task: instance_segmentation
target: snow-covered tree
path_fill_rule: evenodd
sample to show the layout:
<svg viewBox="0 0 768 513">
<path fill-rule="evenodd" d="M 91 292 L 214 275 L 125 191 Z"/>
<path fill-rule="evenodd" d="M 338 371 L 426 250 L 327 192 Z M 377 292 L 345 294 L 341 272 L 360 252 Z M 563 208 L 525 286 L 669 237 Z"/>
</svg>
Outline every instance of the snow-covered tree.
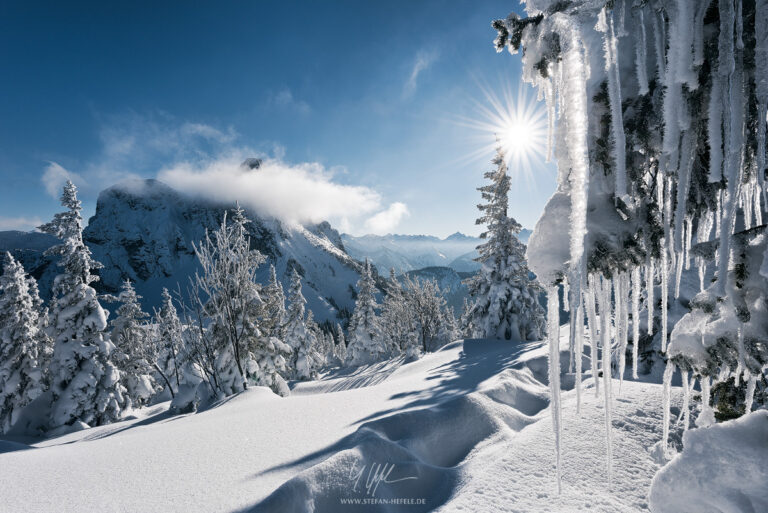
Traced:
<svg viewBox="0 0 768 513">
<path fill-rule="evenodd" d="M 44 373 L 47 368 L 50 353 L 49 340 L 40 328 L 41 303 L 35 281 L 27 276 L 21 264 L 14 259 L 10 253 L 6 252 L 3 273 L 0 277 L 0 433 L 8 431 L 16 421 L 21 410 L 27 405 L 42 394 L 46 387 Z"/>
<path fill-rule="evenodd" d="M 411 346 L 415 345 L 418 353 L 418 339 L 416 321 L 413 310 L 410 306 L 407 295 L 395 274 L 394 269 L 390 269 L 390 279 L 387 283 L 386 294 L 381 307 L 380 325 L 381 333 L 385 340 L 389 354 L 398 354 L 410 351 L 411 356 L 417 356 Z"/>
<path fill-rule="evenodd" d="M 357 298 L 354 312 L 350 321 L 349 332 L 349 342 L 347 348 L 347 365 L 362 365 L 380 360 L 388 351 L 382 336 L 376 312 L 375 283 L 372 272 L 370 262 L 366 259 L 361 277 L 357 284 Z"/>
<path fill-rule="evenodd" d="M 64 270 L 54 280 L 52 291 L 53 295 L 49 310 L 49 328 L 54 344 L 53 354 L 50 366 L 50 382 L 53 399 L 51 414 L 51 427 L 70 425 L 78 421 L 91 425 L 98 425 L 118 420 L 125 405 L 124 389 L 120 382 L 120 373 L 111 360 L 115 347 L 105 336 L 108 312 L 103 309 L 91 284 L 99 278 L 90 272 L 101 267 L 92 257 L 82 238 L 81 204 L 77 197 L 77 189 L 69 180 L 64 187 L 61 201 L 66 210 L 55 215 L 53 221 L 41 226 L 40 230 L 61 239 L 61 243 L 48 249 L 45 253 L 59 256 L 59 265 Z"/>
<path fill-rule="evenodd" d="M 266 302 L 263 323 L 268 331 L 269 335 L 280 339 L 284 339 L 284 327 L 286 320 L 285 297 L 284 291 L 281 283 L 277 278 L 276 271 L 274 265 L 270 265 L 270 278 L 268 284 L 263 290 L 263 300 Z"/>
<path fill-rule="evenodd" d="M 162 294 L 162 301 L 160 310 L 155 312 L 156 338 L 149 341 L 150 345 L 154 346 L 155 358 L 151 358 L 150 362 L 154 364 L 155 369 L 173 397 L 181 384 L 183 379 L 183 374 L 181 369 L 184 358 L 181 352 L 183 348 L 183 329 L 173 300 L 168 290 L 163 287 Z"/>
<path fill-rule="evenodd" d="M 444 330 L 446 301 L 435 279 L 418 279 L 406 275 L 404 282 L 404 288 L 406 295 L 407 308 L 412 313 L 414 320 L 416 340 L 424 353 L 434 350 L 449 340 L 443 339 L 440 335 L 452 338 L 454 334 L 450 335 Z"/>
<path fill-rule="evenodd" d="M 462 337 L 469 338 L 473 337 L 476 329 L 472 321 L 472 308 L 468 298 L 465 297 L 463 301 L 461 316 L 459 320 L 459 325 Z"/>
<path fill-rule="evenodd" d="M 340 324 L 336 323 L 335 334 L 334 356 L 336 360 L 339 365 L 343 365 L 346 360 L 347 352 L 347 345 L 343 330 Z"/>
<path fill-rule="evenodd" d="M 136 292 L 130 280 L 126 280 L 123 284 L 120 292 L 116 299 L 120 304 L 116 311 L 116 317 L 110 322 L 111 332 L 110 339 L 117 348 L 112 358 L 120 373 L 121 381 L 127 392 L 128 406 L 138 407 L 146 404 L 159 389 L 158 385 L 153 376 L 154 368 L 153 362 L 147 356 L 154 356 L 154 352 L 149 350 L 150 345 L 155 343 L 149 339 L 151 334 L 145 321 L 149 314 L 142 311 L 139 301 L 141 297 Z"/>
<path fill-rule="evenodd" d="M 287 388 L 279 375 L 283 366 L 284 344 L 266 333 L 259 321 L 264 318 L 265 303 L 261 299 L 261 286 L 256 279 L 256 270 L 266 259 L 259 251 L 251 248 L 246 226 L 249 221 L 244 214 L 244 210 L 237 206 L 233 213 L 232 222 L 228 223 L 225 215 L 220 228 L 194 247 L 202 269 L 195 277 L 194 284 L 197 291 L 192 293 L 201 308 L 194 307 L 199 331 L 193 338 L 192 349 L 216 391 L 226 396 L 246 389 L 249 382 L 272 387 L 277 393 L 284 394 Z M 210 326 L 205 329 L 203 317 L 210 319 Z"/>
<path fill-rule="evenodd" d="M 525 256 L 525 247 L 516 237 L 522 227 L 516 220 L 508 215 L 508 198 L 510 183 L 503 149 L 499 147 L 493 162 L 497 169 L 484 173 L 490 183 L 478 189 L 485 203 L 478 205 L 481 215 L 475 223 L 486 225 L 487 229 L 480 236 L 486 241 L 478 247 L 479 256 L 476 260 L 482 265 L 478 274 L 467 281 L 472 306 L 466 321 L 474 327 L 473 336 L 491 338 L 521 340 L 538 340 L 543 336 L 544 311 L 538 301 L 539 288 L 530 275 Z"/>
<path fill-rule="evenodd" d="M 302 293 L 301 275 L 294 268 L 291 280 L 291 284 L 288 294 L 288 304 L 286 313 L 285 336 L 286 343 L 293 349 L 290 367 L 294 377 L 298 379 L 310 379 L 315 376 L 320 358 L 316 351 L 316 337 L 307 324 L 305 316 L 305 308 L 306 300 Z"/>
</svg>

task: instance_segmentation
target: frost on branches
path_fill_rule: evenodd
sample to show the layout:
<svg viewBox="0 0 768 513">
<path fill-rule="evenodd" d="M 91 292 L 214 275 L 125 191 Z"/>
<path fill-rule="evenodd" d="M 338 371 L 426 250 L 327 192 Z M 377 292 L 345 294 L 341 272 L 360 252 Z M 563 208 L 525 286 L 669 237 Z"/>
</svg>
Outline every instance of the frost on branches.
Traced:
<svg viewBox="0 0 768 513">
<path fill-rule="evenodd" d="M 123 283 L 120 293 L 115 299 L 121 303 L 115 313 L 117 317 L 109 323 L 112 330 L 110 338 L 116 347 L 113 359 L 121 374 L 121 381 L 127 392 L 128 406 L 139 407 L 145 405 L 159 389 L 153 375 L 152 358 L 156 356 L 153 351 L 147 351 L 151 343 L 150 339 L 152 335 L 144 321 L 149 315 L 142 311 L 139 302 L 140 297 L 136 292 L 129 279 Z"/>
<path fill-rule="evenodd" d="M 77 189 L 69 180 L 64 187 L 61 201 L 66 210 L 55 215 L 52 221 L 40 227 L 42 231 L 60 239 L 61 243 L 50 248 L 46 253 L 58 255 L 62 273 L 55 278 L 49 316 L 49 330 L 54 343 L 53 355 L 50 365 L 50 383 L 53 399 L 50 422 L 52 427 L 71 425 L 78 422 L 93 426 L 118 420 L 126 404 L 125 391 L 120 382 L 120 374 L 113 362 L 114 345 L 105 336 L 108 313 L 103 309 L 91 284 L 99 278 L 90 272 L 102 266 L 92 259 L 90 251 L 83 243 L 82 232 L 81 204 L 77 197 Z"/>
<path fill-rule="evenodd" d="M 766 212 L 766 114 L 768 100 L 768 1 L 728 0 L 578 0 L 572 1 L 528 0 L 526 20 L 514 15 L 494 22 L 497 50 L 523 51 L 523 80 L 538 88 L 547 105 L 558 168 L 558 185 L 529 241 L 527 255 L 533 271 L 550 291 L 560 284 L 566 286 L 568 309 L 573 315 L 570 332 L 572 359 L 580 367 L 583 317 L 586 312 L 592 342 L 593 374 L 597 369 L 597 349 L 603 352 L 604 385 L 609 385 L 613 361 L 621 379 L 628 354 L 632 359 L 632 375 L 637 375 L 638 343 L 651 338 L 657 361 L 666 361 L 665 397 L 676 368 L 690 384 L 698 380 L 704 396 L 699 426 L 714 421 L 709 401 L 719 384 L 730 380 L 744 394 L 722 394 L 729 397 L 743 397 L 742 413 L 765 401 L 765 375 L 768 362 L 768 314 L 766 310 L 768 258 L 764 219 Z M 701 292 L 689 302 L 677 302 L 685 272 L 698 273 Z M 610 414 L 611 390 L 604 390 L 609 461 L 611 456 Z"/>
<path fill-rule="evenodd" d="M 531 278 L 525 257 L 525 247 L 516 237 L 522 227 L 516 220 L 508 216 L 508 197 L 510 181 L 503 151 L 499 148 L 493 162 L 497 169 L 484 174 L 491 183 L 479 188 L 485 203 L 477 206 L 482 215 L 475 223 L 487 225 L 487 230 L 480 236 L 486 241 L 478 247 L 479 256 L 476 260 L 482 264 L 480 272 L 467 282 L 472 303 L 465 322 L 473 327 L 472 336 L 478 338 L 494 338 L 510 340 L 539 340 L 543 336 L 545 323 L 544 312 L 537 299 L 540 289 Z"/>
<path fill-rule="evenodd" d="M 204 330 L 204 320 L 197 320 L 200 336 L 195 339 L 195 353 L 200 366 L 205 368 L 209 383 L 218 395 L 230 395 L 247 389 L 249 382 L 270 387 L 279 395 L 287 395 L 288 389 L 280 373 L 285 371 L 285 356 L 291 349 L 278 339 L 269 335 L 263 323 L 265 304 L 261 296 L 261 286 L 256 279 L 256 270 L 266 259 L 258 250 L 251 249 L 251 241 L 247 234 L 246 224 L 250 222 L 245 216 L 245 211 L 238 206 L 233 213 L 232 222 L 228 223 L 225 215 L 220 227 L 194 248 L 203 271 L 195 276 L 196 298 L 201 307 L 200 317 L 205 317 L 210 320 L 210 325 Z"/>
<path fill-rule="evenodd" d="M 39 297 L 36 282 L 26 274 L 22 265 L 13 258 L 10 253 L 6 253 L 3 273 L 0 277 L 0 433 L 6 432 L 15 424 L 22 409 L 43 393 L 46 388 L 43 371 L 47 366 L 51 351 L 48 338 L 41 329 L 42 302 Z"/>
</svg>

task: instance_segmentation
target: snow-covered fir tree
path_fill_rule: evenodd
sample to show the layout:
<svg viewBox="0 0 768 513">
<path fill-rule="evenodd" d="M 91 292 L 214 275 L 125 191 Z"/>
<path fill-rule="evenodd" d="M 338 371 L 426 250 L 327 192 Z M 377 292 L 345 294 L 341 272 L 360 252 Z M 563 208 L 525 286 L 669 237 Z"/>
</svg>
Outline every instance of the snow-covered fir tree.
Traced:
<svg viewBox="0 0 768 513">
<path fill-rule="evenodd" d="M 446 312 L 447 305 L 443 294 L 436 280 L 412 278 L 406 275 L 404 282 L 404 288 L 406 296 L 407 308 L 413 314 L 416 339 L 418 345 L 424 353 L 435 350 L 455 337 L 452 326 L 448 331 L 445 325 L 447 319 Z"/>
<path fill-rule="evenodd" d="M 156 340 L 147 342 L 155 346 L 156 358 L 150 360 L 154 365 L 156 371 L 173 397 L 183 381 L 182 363 L 185 357 L 181 354 L 183 347 L 183 329 L 173 300 L 168 290 L 163 287 L 162 294 L 162 301 L 160 310 L 155 312 Z"/>
<path fill-rule="evenodd" d="M 145 322 L 149 315 L 142 310 L 138 300 L 142 298 L 136 292 L 130 280 L 126 280 L 123 284 L 120 292 L 116 299 L 120 304 L 115 313 L 116 317 L 110 322 L 111 331 L 110 338 L 116 348 L 113 359 L 120 372 L 121 381 L 127 392 L 128 406 L 138 407 L 146 404 L 159 389 L 158 385 L 154 378 L 154 363 L 147 359 L 148 354 L 153 356 L 154 351 L 149 351 L 149 346 L 154 343 L 149 340 L 151 334 Z"/>
<path fill-rule="evenodd" d="M 381 305 L 380 326 L 381 332 L 388 350 L 389 354 L 398 354 L 408 352 L 410 357 L 417 357 L 419 353 L 419 348 L 416 321 L 413 310 L 410 306 L 407 294 L 403 289 L 401 283 L 396 277 L 394 269 L 390 269 L 390 279 L 387 281 L 386 295 Z"/>
<path fill-rule="evenodd" d="M 50 369 L 50 383 L 53 399 L 50 424 L 54 427 L 80 422 L 90 425 L 100 425 L 118 420 L 126 404 L 123 387 L 120 382 L 120 373 L 112 361 L 114 346 L 105 335 L 108 313 L 103 309 L 91 284 L 98 279 L 91 271 L 102 267 L 92 257 L 82 238 L 81 204 L 77 197 L 77 189 L 71 181 L 67 181 L 60 201 L 66 210 L 55 215 L 52 221 L 40 227 L 42 231 L 58 238 L 62 241 L 45 252 L 50 255 L 58 255 L 62 273 L 55 278 L 52 291 L 53 295 L 49 310 L 49 329 L 54 345 Z"/>
<path fill-rule="evenodd" d="M 270 276 L 268 284 L 264 287 L 262 296 L 266 304 L 263 322 L 270 335 L 279 339 L 284 339 L 284 327 L 286 320 L 285 295 L 282 285 L 277 278 L 275 267 L 272 263 L 270 266 Z"/>
<path fill-rule="evenodd" d="M 288 304 L 286 313 L 285 336 L 286 343 L 293 349 L 290 366 L 293 376 L 297 379 L 310 379 L 315 376 L 317 367 L 320 359 L 316 351 L 316 338 L 312 331 L 307 325 L 305 314 L 305 308 L 306 300 L 302 293 L 301 276 L 295 268 L 291 278 L 291 284 L 288 294 Z"/>
<path fill-rule="evenodd" d="M 337 364 L 343 365 L 346 360 L 347 352 L 347 345 L 346 340 L 343 329 L 339 323 L 337 323 L 335 329 L 335 333 L 334 356 Z"/>
<path fill-rule="evenodd" d="M 366 364 L 378 361 L 387 354 L 387 348 L 380 329 L 378 317 L 376 313 L 377 305 L 375 295 L 376 289 L 370 262 L 366 259 L 361 277 L 357 284 L 357 296 L 355 308 L 349 325 L 349 339 L 347 347 L 347 364 L 353 366 Z"/>
<path fill-rule="evenodd" d="M 5 253 L 3 273 L 0 277 L 0 433 L 7 432 L 15 423 L 22 409 L 42 394 L 46 387 L 45 376 L 50 356 L 49 338 L 41 331 L 41 304 L 35 281 L 27 276 L 21 264 L 12 257 L 10 253 Z"/>
<path fill-rule="evenodd" d="M 519 340 L 539 340 L 544 334 L 544 311 L 538 301 L 539 288 L 530 275 L 525 256 L 525 247 L 516 237 L 522 227 L 516 220 L 508 215 L 508 197 L 510 182 L 503 149 L 499 147 L 493 163 L 497 168 L 484 174 L 490 183 L 478 189 L 485 203 L 478 205 L 481 215 L 475 223 L 486 225 L 486 231 L 480 235 L 486 241 L 478 247 L 479 256 L 476 260 L 482 265 L 478 274 L 467 281 L 472 306 L 466 322 L 474 328 L 473 336 L 478 337 Z"/>
</svg>

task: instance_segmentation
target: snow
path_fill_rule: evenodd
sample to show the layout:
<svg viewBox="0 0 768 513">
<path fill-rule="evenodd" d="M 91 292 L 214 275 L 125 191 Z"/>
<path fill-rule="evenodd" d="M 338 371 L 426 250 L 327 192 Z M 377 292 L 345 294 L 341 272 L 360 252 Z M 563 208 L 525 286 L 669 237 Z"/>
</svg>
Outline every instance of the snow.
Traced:
<svg viewBox="0 0 768 513">
<path fill-rule="evenodd" d="M 710 513 L 731 513 L 768 511 L 768 437 L 768 411 L 760 410 L 737 419 L 708 427 L 689 430 L 683 436 L 683 452 L 653 478 L 650 494 L 650 508 L 655 513 L 676 513 L 687 512 Z"/>
<path fill-rule="evenodd" d="M 280 398 L 264 387 L 252 388 L 197 414 L 168 416 L 166 403 L 136 411 L 137 419 L 90 429 L 31 444 L 31 451 L 4 441 L 0 458 L 0 480 L 3 484 L 3 508 L 9 511 L 78 511 L 101 510 L 140 511 L 231 511 L 251 507 L 274 493 L 257 511 L 302 511 L 305 504 L 327 505 L 353 492 L 349 471 L 374 462 L 396 464 L 390 479 L 415 475 L 420 479 L 380 485 L 376 495 L 427 497 L 445 511 L 494 511 L 511 503 L 521 511 L 645 511 L 647 487 L 658 466 L 646 449 L 660 438 L 659 385 L 625 382 L 621 398 L 613 401 L 613 428 L 623 433 L 614 440 L 615 467 L 611 491 L 606 487 L 604 438 L 593 430 L 603 416 L 600 399 L 586 393 L 581 413 L 577 415 L 572 375 L 564 375 L 562 494 L 557 496 L 554 475 L 555 455 L 547 386 L 547 348 L 543 342 L 519 343 L 472 340 L 456 342 L 415 362 L 404 365 L 401 358 L 361 368 L 336 371 L 319 380 L 296 384 L 290 397 Z M 567 354 L 567 328 L 560 341 L 560 355 Z M 594 386 L 587 372 L 585 388 Z"/>
</svg>

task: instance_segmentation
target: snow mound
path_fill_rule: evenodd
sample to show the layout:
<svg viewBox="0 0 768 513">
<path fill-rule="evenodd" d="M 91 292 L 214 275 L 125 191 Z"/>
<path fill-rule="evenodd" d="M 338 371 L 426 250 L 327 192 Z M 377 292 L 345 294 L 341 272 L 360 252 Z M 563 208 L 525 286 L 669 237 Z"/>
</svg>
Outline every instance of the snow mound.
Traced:
<svg viewBox="0 0 768 513">
<path fill-rule="evenodd" d="M 688 430 L 683 437 L 684 451 L 654 476 L 650 493 L 650 509 L 655 513 L 751 513 L 768 511 L 768 411 L 759 410 L 732 421 L 703 428 Z"/>
<path fill-rule="evenodd" d="M 461 466 L 484 441 L 493 439 L 503 433 L 518 432 L 538 419 L 536 415 L 548 406 L 548 388 L 536 379 L 528 367 L 506 369 L 481 383 L 476 391 L 449 399 L 433 407 L 402 412 L 364 423 L 353 433 L 337 443 L 332 456 L 300 473 L 288 481 L 250 511 L 267 512 L 337 511 L 341 506 L 346 511 L 389 511 L 407 506 L 409 511 L 430 511 L 448 500 L 462 480 Z"/>
</svg>

